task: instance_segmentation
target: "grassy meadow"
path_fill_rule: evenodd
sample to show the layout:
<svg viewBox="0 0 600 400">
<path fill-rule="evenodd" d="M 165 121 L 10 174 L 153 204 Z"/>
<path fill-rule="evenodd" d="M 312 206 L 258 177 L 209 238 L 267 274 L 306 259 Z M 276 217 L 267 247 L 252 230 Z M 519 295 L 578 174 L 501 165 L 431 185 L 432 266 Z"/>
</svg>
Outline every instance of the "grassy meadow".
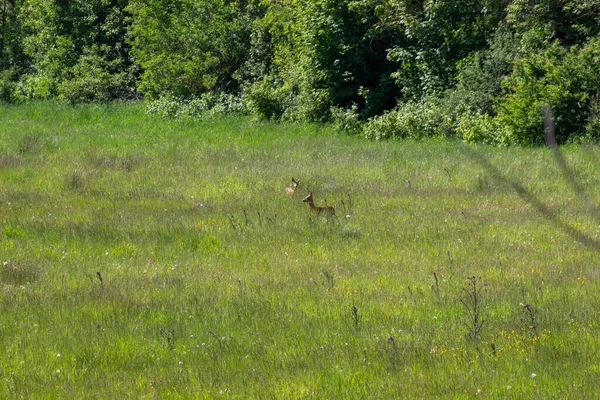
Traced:
<svg viewBox="0 0 600 400">
<path fill-rule="evenodd" d="M 421 398 L 593 398 L 600 390 L 600 212 L 600 149 L 594 146 L 567 146 L 557 154 L 545 148 L 492 148 L 445 140 L 373 142 L 335 134 L 324 127 L 258 122 L 235 116 L 203 121 L 149 117 L 141 104 L 69 106 L 43 102 L 0 108 L 0 397 L 10 399 L 55 398 L 274 398 L 278 399 Z M 336 218 L 313 214 L 302 200 L 311 189 L 316 204 L 336 207 Z M 292 176 L 301 181 L 294 196 L 285 195 Z"/>
</svg>

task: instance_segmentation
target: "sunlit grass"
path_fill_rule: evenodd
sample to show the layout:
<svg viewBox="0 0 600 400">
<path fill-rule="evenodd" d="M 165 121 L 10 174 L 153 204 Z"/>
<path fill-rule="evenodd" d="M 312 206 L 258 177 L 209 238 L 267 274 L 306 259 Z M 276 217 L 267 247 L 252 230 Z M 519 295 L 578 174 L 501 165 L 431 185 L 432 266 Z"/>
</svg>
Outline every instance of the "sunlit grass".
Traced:
<svg viewBox="0 0 600 400">
<path fill-rule="evenodd" d="M 373 142 L 333 134 L 323 127 L 252 122 L 240 116 L 202 122 L 148 118 L 140 105 L 79 106 L 74 108 L 50 103 L 35 103 L 0 109 L 0 309 L 3 323 L 0 327 L 0 395 L 9 398 L 207 397 L 341 398 L 470 397 L 521 398 L 526 396 L 587 398 L 598 392 L 599 355 L 598 239 L 600 221 L 588 204 L 571 186 L 548 149 L 468 147 L 455 141 Z M 590 202 L 599 204 L 599 149 L 573 146 L 562 150 Z M 464 302 L 470 276 L 481 277 L 481 331 L 473 339 Z M 310 189 L 317 205 L 335 205 L 337 218 L 315 216 L 301 200 Z M 302 181 L 296 195 L 284 194 L 292 176 Z M 551 214 L 544 214 L 533 202 L 543 204 Z M 572 232 L 590 239 L 586 246 Z M 490 170 L 478 157 L 486 159 L 497 171 Z"/>
</svg>

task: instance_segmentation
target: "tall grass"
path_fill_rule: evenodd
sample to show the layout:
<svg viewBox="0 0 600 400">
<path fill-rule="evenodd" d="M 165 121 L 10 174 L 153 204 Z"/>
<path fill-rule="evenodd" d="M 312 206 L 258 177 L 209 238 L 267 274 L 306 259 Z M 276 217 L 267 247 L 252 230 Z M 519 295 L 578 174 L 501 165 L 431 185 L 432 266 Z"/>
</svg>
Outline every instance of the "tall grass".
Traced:
<svg viewBox="0 0 600 400">
<path fill-rule="evenodd" d="M 521 398 L 525 396 L 591 398 L 600 390 L 598 233 L 600 223 L 589 203 L 600 204 L 600 153 L 596 147 L 573 146 L 560 150 L 587 198 L 573 189 L 550 150 L 465 146 L 459 142 L 442 140 L 374 142 L 336 135 L 316 126 L 257 123 L 240 116 L 202 121 L 147 117 L 139 104 L 67 106 L 46 102 L 0 108 L 0 347 L 0 396 L 7 398 L 339 398 L 462 397 Z M 317 205 L 335 205 L 337 218 L 314 215 L 301 200 L 310 189 Z M 302 182 L 294 197 L 284 194 L 292 175 Z M 474 336 L 473 297 L 477 302 L 478 333 Z"/>
</svg>

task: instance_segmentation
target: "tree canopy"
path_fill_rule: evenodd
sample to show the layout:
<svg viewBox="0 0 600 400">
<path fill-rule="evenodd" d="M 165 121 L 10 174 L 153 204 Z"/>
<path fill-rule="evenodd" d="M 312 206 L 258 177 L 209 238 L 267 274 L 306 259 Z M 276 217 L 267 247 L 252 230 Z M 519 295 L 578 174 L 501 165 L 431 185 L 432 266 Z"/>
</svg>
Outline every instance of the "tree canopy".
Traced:
<svg viewBox="0 0 600 400">
<path fill-rule="evenodd" d="M 390 137 L 455 136 L 465 140 L 501 144 L 540 144 L 543 139 L 542 105 L 552 108 L 559 141 L 597 140 L 600 135 L 600 0 L 179 0 L 0 0 L 0 101 L 17 102 L 35 98 L 79 102 L 145 98 L 151 100 L 169 99 L 181 103 L 211 98 L 204 105 L 235 98 L 239 108 L 262 118 L 332 122 L 341 129 L 376 139 Z"/>
</svg>

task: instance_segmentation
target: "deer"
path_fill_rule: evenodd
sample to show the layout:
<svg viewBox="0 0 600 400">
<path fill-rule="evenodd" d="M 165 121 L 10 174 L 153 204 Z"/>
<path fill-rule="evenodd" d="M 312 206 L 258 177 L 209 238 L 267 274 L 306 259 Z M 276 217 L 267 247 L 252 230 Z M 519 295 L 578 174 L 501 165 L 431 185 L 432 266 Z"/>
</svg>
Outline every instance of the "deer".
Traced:
<svg viewBox="0 0 600 400">
<path fill-rule="evenodd" d="M 312 211 L 317 213 L 317 215 L 320 215 L 322 211 L 332 216 L 335 216 L 335 211 L 334 207 L 330 206 L 315 206 L 313 199 L 313 193 L 309 191 L 308 194 L 302 201 L 308 203 L 309 206 Z"/>
<path fill-rule="evenodd" d="M 290 196 L 294 195 L 295 192 L 298 187 L 300 181 L 298 180 L 297 182 L 292 176 L 292 187 L 288 187 L 284 190 L 286 190 L 286 194 Z"/>
</svg>

